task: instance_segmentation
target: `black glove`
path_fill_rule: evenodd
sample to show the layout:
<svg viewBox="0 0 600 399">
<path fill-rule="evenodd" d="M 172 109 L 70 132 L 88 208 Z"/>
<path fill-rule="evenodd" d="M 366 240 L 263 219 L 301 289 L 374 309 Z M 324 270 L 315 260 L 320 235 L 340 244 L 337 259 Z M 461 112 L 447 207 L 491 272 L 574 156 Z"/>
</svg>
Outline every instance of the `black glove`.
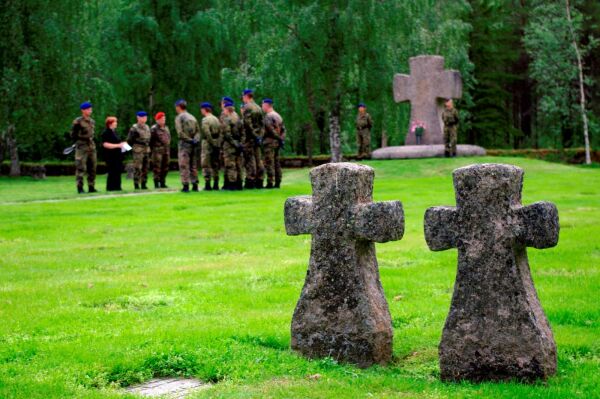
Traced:
<svg viewBox="0 0 600 399">
<path fill-rule="evenodd" d="M 281 138 L 278 138 L 279 145 L 280 149 L 283 149 L 284 148 L 285 140 Z"/>
<path fill-rule="evenodd" d="M 191 144 L 196 145 L 199 143 L 198 139 L 195 138 L 191 140 Z"/>
<path fill-rule="evenodd" d="M 255 138 L 255 141 L 256 145 L 261 146 L 263 142 L 263 138 L 259 136 Z"/>
<path fill-rule="evenodd" d="M 243 153 L 243 145 L 239 144 L 236 147 L 236 154 L 239 155 Z"/>
</svg>

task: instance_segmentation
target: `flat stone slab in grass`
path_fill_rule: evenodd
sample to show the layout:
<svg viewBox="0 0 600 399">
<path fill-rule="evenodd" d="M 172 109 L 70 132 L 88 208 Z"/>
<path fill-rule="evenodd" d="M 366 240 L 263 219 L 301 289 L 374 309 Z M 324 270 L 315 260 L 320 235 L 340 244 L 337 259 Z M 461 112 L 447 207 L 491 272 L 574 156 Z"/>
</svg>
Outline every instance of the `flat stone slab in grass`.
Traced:
<svg viewBox="0 0 600 399">
<path fill-rule="evenodd" d="M 126 391 L 127 393 L 134 394 L 144 397 L 155 397 L 173 399 L 183 399 L 193 392 L 202 389 L 210 388 L 210 385 L 196 379 L 163 378 L 153 379 L 142 384 L 130 387 Z"/>
<path fill-rule="evenodd" d="M 406 146 L 397 146 L 381 148 L 373 151 L 372 156 L 373 159 L 400 159 L 423 158 L 444 157 L 444 145 L 408 145 Z M 459 144 L 457 147 L 457 156 L 486 156 L 486 150 L 482 147 L 473 145 Z"/>
</svg>

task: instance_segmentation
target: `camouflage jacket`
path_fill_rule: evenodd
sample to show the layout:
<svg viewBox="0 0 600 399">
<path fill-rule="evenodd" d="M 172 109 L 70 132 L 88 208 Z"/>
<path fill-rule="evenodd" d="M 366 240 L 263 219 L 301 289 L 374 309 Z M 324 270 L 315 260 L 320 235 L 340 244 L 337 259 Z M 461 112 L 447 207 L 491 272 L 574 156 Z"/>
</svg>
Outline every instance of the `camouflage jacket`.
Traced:
<svg viewBox="0 0 600 399">
<path fill-rule="evenodd" d="M 85 118 L 82 116 L 77 118 L 73 122 L 71 132 L 71 138 L 76 141 L 76 144 L 81 145 L 85 145 L 94 144 L 95 126 L 95 121 L 90 118 Z"/>
<path fill-rule="evenodd" d="M 256 138 L 264 136 L 264 118 L 263 113 L 259 106 L 253 101 L 244 105 L 243 110 L 243 116 L 242 114 L 245 136 L 245 141 L 250 143 L 254 143 Z"/>
<path fill-rule="evenodd" d="M 151 127 L 150 132 L 151 130 L 151 136 L 150 145 L 152 148 L 159 147 L 167 147 L 170 145 L 171 137 L 169 129 L 166 125 L 162 129 L 157 123 Z"/>
<path fill-rule="evenodd" d="M 265 127 L 265 135 L 264 133 L 265 140 L 270 139 L 279 139 L 284 140 L 286 132 L 282 117 L 275 111 L 271 111 L 265 115 L 264 121 Z"/>
<path fill-rule="evenodd" d="M 359 113 L 356 119 L 356 120 L 355 124 L 358 131 L 369 130 L 371 129 L 373 124 L 371 116 L 366 112 L 363 114 Z"/>
<path fill-rule="evenodd" d="M 197 121 L 195 117 L 186 111 L 185 111 L 177 115 L 175 119 L 175 126 L 178 137 L 180 142 L 184 142 L 188 143 L 195 139 L 198 141 L 200 140 L 200 129 Z"/>
<path fill-rule="evenodd" d="M 221 144 L 221 125 L 217 117 L 211 114 L 209 114 L 202 119 L 202 133 L 201 138 L 203 142 L 207 142 L 213 149 L 220 148 Z"/>
<path fill-rule="evenodd" d="M 130 128 L 127 139 L 128 144 L 134 147 L 139 146 L 148 147 L 150 143 L 151 135 L 150 129 L 147 124 L 140 125 L 136 123 Z"/>
<path fill-rule="evenodd" d="M 220 121 L 221 119 L 222 129 L 223 147 L 230 146 L 236 148 L 242 143 L 242 122 L 239 117 L 235 110 L 231 115 L 221 114 Z"/>
<path fill-rule="evenodd" d="M 456 126 L 459 122 L 459 116 L 458 112 L 455 108 L 449 109 L 445 108 L 442 114 L 442 118 L 444 125 L 444 127 L 452 127 Z"/>
</svg>

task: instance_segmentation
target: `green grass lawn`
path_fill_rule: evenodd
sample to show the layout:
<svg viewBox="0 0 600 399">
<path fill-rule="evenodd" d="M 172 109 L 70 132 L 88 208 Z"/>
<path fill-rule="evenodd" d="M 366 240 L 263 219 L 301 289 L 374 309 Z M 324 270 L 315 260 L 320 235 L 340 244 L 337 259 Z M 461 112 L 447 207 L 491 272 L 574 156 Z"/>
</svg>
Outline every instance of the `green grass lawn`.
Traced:
<svg viewBox="0 0 600 399">
<path fill-rule="evenodd" d="M 365 162 L 376 169 L 374 200 L 402 200 L 406 216 L 406 234 L 401 241 L 377 245 L 381 277 L 394 325 L 394 359 L 391 365 L 363 370 L 328 359 L 309 361 L 290 351 L 290 321 L 304 280 L 309 257 L 310 236 L 285 236 L 282 207 L 287 196 L 310 194 L 308 169 L 284 171 L 284 189 L 236 192 L 173 193 L 78 200 L 73 177 L 49 178 L 43 181 L 0 178 L 0 398 L 122 398 L 118 388 L 159 375 L 190 375 L 215 383 L 213 387 L 197 393 L 193 398 L 367 398 L 371 397 L 466 398 L 591 398 L 600 396 L 600 170 L 514 158 L 466 158 Z M 559 246 L 551 249 L 528 251 L 532 273 L 543 308 L 549 318 L 558 347 L 558 373 L 546 382 L 530 385 L 515 383 L 454 384 L 440 382 L 437 349 L 449 304 L 456 271 L 456 250 L 433 253 L 427 249 L 423 234 L 423 214 L 428 206 L 455 204 L 451 176 L 452 169 L 475 162 L 499 162 L 517 164 L 525 169 L 523 204 L 545 199 L 558 205 L 561 227 Z M 176 174 L 169 175 L 170 186 L 179 187 Z M 104 191 L 104 175 L 97 185 Z M 62 199 L 48 203 L 37 200 Z M 132 182 L 123 183 L 131 191 Z"/>
</svg>

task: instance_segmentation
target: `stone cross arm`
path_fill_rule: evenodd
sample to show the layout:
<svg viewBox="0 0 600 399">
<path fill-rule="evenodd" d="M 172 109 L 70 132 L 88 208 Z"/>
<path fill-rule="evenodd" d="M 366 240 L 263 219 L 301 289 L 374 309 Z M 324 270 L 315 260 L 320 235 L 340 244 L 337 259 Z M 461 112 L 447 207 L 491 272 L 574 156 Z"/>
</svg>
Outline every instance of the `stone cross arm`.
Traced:
<svg viewBox="0 0 600 399">
<path fill-rule="evenodd" d="M 515 222 L 513 230 L 517 242 L 524 246 L 540 249 L 553 247 L 558 243 L 559 229 L 558 210 L 554 204 L 547 202 L 537 202 L 528 206 L 519 206 L 514 209 Z M 424 219 L 425 240 L 432 251 L 440 251 L 457 247 L 460 229 L 459 214 L 459 208 L 439 206 L 427 209 Z"/>
<path fill-rule="evenodd" d="M 312 217 L 312 196 L 298 196 L 296 197 L 288 198 L 285 203 L 284 210 L 284 217 L 286 232 L 289 235 L 311 234 L 313 228 Z"/>
<path fill-rule="evenodd" d="M 404 233 L 404 213 L 401 201 L 385 201 L 383 202 L 359 204 L 353 208 L 351 218 L 352 229 L 351 233 L 354 238 L 381 243 L 391 241 L 400 240 Z M 312 196 L 299 196 L 287 199 L 285 205 L 284 212 L 286 232 L 290 235 L 311 234 L 315 225 L 312 220 Z"/>
</svg>

